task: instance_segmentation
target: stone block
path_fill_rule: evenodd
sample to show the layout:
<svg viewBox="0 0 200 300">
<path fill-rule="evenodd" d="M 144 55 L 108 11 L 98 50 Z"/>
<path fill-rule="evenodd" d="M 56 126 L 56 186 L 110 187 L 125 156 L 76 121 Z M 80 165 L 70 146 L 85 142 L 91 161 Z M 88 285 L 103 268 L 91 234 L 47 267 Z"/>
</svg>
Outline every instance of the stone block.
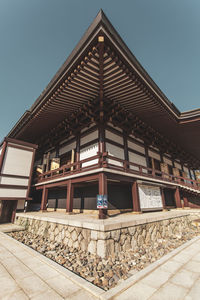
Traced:
<svg viewBox="0 0 200 300">
<path fill-rule="evenodd" d="M 88 251 L 92 254 L 96 254 L 97 252 L 97 242 L 93 240 L 91 240 L 88 246 Z"/>
<path fill-rule="evenodd" d="M 107 253 L 106 252 L 106 241 L 104 240 L 98 240 L 97 243 L 97 255 L 101 256 L 99 257 L 105 258 Z"/>
<path fill-rule="evenodd" d="M 98 232 L 93 230 L 91 232 L 91 239 L 93 240 L 97 240 L 98 238 Z"/>
<path fill-rule="evenodd" d="M 120 230 L 114 230 L 112 231 L 111 232 L 111 238 L 115 241 L 119 241 L 120 237 Z"/>
<path fill-rule="evenodd" d="M 74 242 L 77 240 L 78 236 L 76 231 L 75 230 L 71 233 L 71 237 Z"/>
</svg>

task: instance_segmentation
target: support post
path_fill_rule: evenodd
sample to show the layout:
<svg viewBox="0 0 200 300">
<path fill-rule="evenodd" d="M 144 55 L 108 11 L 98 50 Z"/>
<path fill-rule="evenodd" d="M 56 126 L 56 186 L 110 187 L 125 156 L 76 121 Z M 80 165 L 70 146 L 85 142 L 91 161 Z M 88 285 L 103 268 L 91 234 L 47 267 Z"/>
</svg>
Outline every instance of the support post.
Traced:
<svg viewBox="0 0 200 300">
<path fill-rule="evenodd" d="M 132 194 L 133 210 L 134 212 L 139 213 L 141 212 L 139 200 L 139 198 L 138 185 L 136 181 L 132 184 Z"/>
<path fill-rule="evenodd" d="M 178 209 L 182 208 L 181 199 L 180 194 L 179 187 L 176 187 L 175 194 L 175 200 L 176 206 Z"/>
<path fill-rule="evenodd" d="M 0 173 L 1 175 L 1 171 L 3 164 L 5 154 L 7 145 L 7 142 L 5 141 L 4 140 L 1 153 L 0 158 Z"/>
<path fill-rule="evenodd" d="M 189 204 L 187 196 L 184 195 L 183 198 L 184 204 L 184 208 L 189 208 Z"/>
<path fill-rule="evenodd" d="M 161 187 L 160 189 L 161 191 L 161 195 L 163 207 L 163 210 L 166 210 L 165 195 L 164 194 L 164 188 Z"/>
<path fill-rule="evenodd" d="M 99 176 L 99 195 L 107 195 L 107 177 L 104 173 L 100 173 Z M 99 219 L 105 219 L 107 216 L 107 209 L 99 209 Z"/>
<path fill-rule="evenodd" d="M 66 212 L 71 213 L 73 210 L 73 203 L 74 191 L 74 187 L 70 179 L 67 184 L 67 193 L 66 208 Z"/>
<path fill-rule="evenodd" d="M 44 185 L 42 193 L 41 209 L 44 213 L 47 209 L 47 205 L 48 195 L 48 190 Z"/>
<path fill-rule="evenodd" d="M 80 162 L 79 164 L 80 161 L 80 132 L 77 136 L 76 143 L 76 161 L 78 164 L 76 165 L 76 169 L 80 169 Z"/>
</svg>

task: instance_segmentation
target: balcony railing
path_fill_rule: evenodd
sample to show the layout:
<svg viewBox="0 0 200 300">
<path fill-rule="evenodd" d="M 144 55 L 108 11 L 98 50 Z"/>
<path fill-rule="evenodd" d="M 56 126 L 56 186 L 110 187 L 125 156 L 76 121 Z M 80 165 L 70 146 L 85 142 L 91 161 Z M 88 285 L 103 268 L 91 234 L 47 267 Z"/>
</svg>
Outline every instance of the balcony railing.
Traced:
<svg viewBox="0 0 200 300">
<path fill-rule="evenodd" d="M 97 153 L 97 155 L 88 158 L 74 163 L 69 163 L 57 169 L 42 173 L 34 179 L 34 183 L 41 183 L 53 179 L 70 176 L 71 175 L 85 172 L 90 170 L 94 170 L 100 168 L 105 168 L 109 169 L 123 172 L 131 174 L 139 175 L 148 179 L 153 178 L 165 182 L 175 183 L 183 186 L 184 187 L 188 187 L 192 188 L 196 190 L 200 190 L 200 183 L 195 180 L 188 178 L 173 175 L 157 170 L 143 166 L 139 165 L 139 164 L 120 159 L 105 152 L 106 153 Z"/>
</svg>

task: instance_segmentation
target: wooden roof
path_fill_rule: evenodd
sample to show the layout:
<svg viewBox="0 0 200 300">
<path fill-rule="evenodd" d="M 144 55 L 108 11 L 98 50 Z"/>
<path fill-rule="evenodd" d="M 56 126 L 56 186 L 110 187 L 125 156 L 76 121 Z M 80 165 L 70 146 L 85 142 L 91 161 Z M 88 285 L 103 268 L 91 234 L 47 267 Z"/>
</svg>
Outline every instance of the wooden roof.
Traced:
<svg viewBox="0 0 200 300">
<path fill-rule="evenodd" d="M 199 139 L 200 117 L 200 109 L 182 113 L 170 102 L 143 68 L 120 37 L 105 15 L 101 10 L 80 41 L 71 54 L 33 105 L 22 117 L 7 136 L 14 138 L 36 143 L 44 141 L 44 136 L 54 137 L 59 128 L 70 132 L 72 119 L 74 120 L 77 127 L 80 122 L 86 123 L 92 120 L 96 120 L 97 115 L 102 108 L 98 101 L 103 102 L 103 106 L 108 115 L 109 119 L 127 126 L 127 122 L 132 125 L 131 129 L 133 133 L 137 134 L 137 131 L 146 134 L 145 138 L 148 143 L 160 146 L 161 150 L 171 152 L 176 156 L 176 152 L 182 152 L 184 157 L 190 157 L 190 165 L 200 166 L 200 143 Z M 159 138 L 159 143 L 155 144 Z M 99 40 L 101 36 L 103 40 Z"/>
</svg>

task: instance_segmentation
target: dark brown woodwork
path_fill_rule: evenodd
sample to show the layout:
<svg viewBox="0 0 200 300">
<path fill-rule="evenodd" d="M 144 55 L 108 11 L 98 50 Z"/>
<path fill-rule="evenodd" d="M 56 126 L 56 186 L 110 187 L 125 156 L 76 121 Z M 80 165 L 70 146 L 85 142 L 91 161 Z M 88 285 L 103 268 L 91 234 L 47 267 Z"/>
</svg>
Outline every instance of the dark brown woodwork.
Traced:
<svg viewBox="0 0 200 300">
<path fill-rule="evenodd" d="M 73 201 L 74 191 L 74 187 L 71 180 L 70 179 L 67 183 L 67 192 L 66 207 L 66 212 L 68 212 L 69 213 L 73 211 Z"/>
<path fill-rule="evenodd" d="M 1 172 L 3 164 L 5 154 L 7 145 L 7 141 L 4 140 L 1 153 L 0 158 L 0 175 L 1 173 Z"/>
<path fill-rule="evenodd" d="M 133 210 L 135 212 L 139 212 L 141 211 L 140 207 L 139 198 L 138 185 L 136 181 L 134 183 L 133 181 L 132 188 L 132 194 Z"/>
<path fill-rule="evenodd" d="M 184 208 L 186 207 L 189 207 L 189 204 L 188 199 L 186 195 L 183 196 Z"/>
<path fill-rule="evenodd" d="M 99 176 L 99 195 L 106 195 L 108 194 L 107 185 L 107 177 L 105 173 L 100 173 Z M 107 209 L 99 209 L 99 219 L 105 219 L 107 216 Z"/>
<path fill-rule="evenodd" d="M 178 208 L 182 208 L 181 199 L 180 194 L 179 187 L 176 187 L 174 197 L 175 195 L 175 201 L 177 209 Z"/>
<path fill-rule="evenodd" d="M 42 211 L 46 211 L 47 209 L 48 194 L 48 189 L 45 185 L 43 188 L 42 194 L 41 209 Z"/>
<path fill-rule="evenodd" d="M 164 188 L 161 187 L 160 189 L 161 193 L 161 197 L 162 201 L 163 209 L 166 209 L 166 205 L 164 192 Z"/>
<path fill-rule="evenodd" d="M 29 175 L 28 186 L 28 187 L 26 195 L 26 199 L 27 198 L 30 196 L 30 192 L 32 179 L 34 164 L 36 149 L 34 149 L 33 152 L 30 171 Z"/>
<path fill-rule="evenodd" d="M 79 162 L 80 160 L 80 134 L 78 134 L 76 140 L 76 162 Z M 77 164 L 77 169 L 80 169 L 80 164 Z"/>
</svg>

